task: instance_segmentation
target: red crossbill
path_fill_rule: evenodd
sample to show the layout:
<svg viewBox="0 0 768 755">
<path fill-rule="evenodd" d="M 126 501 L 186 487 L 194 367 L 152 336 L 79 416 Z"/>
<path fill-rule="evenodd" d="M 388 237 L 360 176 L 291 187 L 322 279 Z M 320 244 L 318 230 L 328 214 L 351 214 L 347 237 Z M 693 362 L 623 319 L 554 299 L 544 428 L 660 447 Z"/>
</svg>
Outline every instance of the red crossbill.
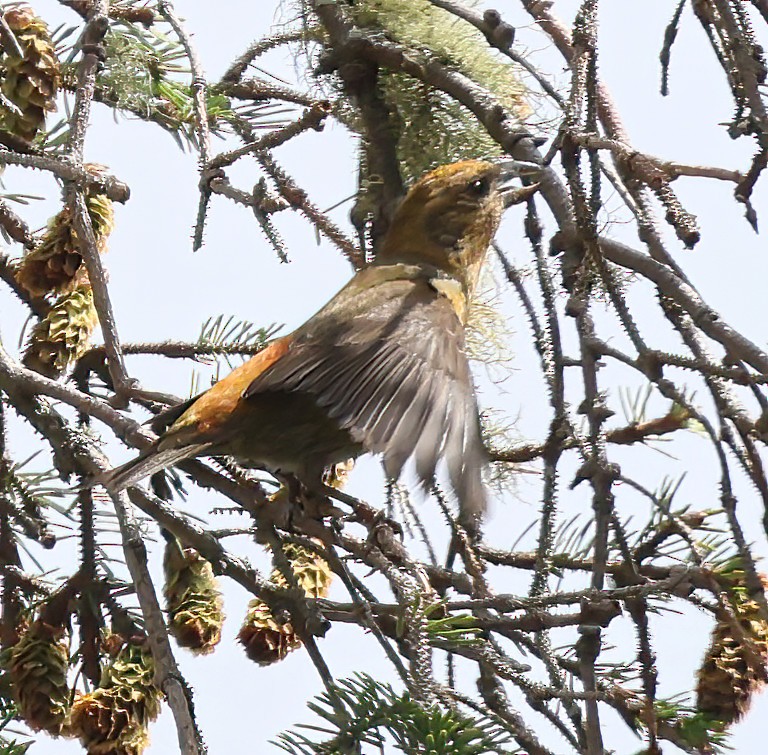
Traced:
<svg viewBox="0 0 768 755">
<path fill-rule="evenodd" d="M 439 460 L 443 459 L 465 523 L 477 522 L 487 503 L 481 475 L 485 459 L 475 394 L 465 348 L 465 314 L 490 242 L 497 229 L 505 203 L 503 181 L 511 176 L 534 172 L 535 166 L 511 161 L 499 164 L 470 160 L 440 167 L 419 179 L 396 210 L 375 262 L 360 271 L 316 314 L 290 334 L 271 341 L 266 348 L 202 394 L 165 414 L 166 431 L 134 460 L 110 472 L 103 482 L 113 490 L 129 486 L 142 478 L 186 458 L 203 455 L 231 455 L 245 463 L 297 478 L 309 489 L 317 488 L 326 467 L 365 452 L 381 454 L 387 475 L 397 479 L 406 461 L 413 457 L 418 478 L 425 487 L 432 483 Z"/>
</svg>

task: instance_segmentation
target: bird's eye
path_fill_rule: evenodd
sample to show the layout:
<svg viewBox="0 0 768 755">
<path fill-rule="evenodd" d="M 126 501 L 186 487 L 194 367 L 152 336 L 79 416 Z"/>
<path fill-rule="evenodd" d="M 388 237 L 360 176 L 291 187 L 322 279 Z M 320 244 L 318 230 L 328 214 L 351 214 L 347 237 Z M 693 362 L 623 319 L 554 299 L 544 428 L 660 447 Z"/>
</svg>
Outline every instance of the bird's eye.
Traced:
<svg viewBox="0 0 768 755">
<path fill-rule="evenodd" d="M 468 188 L 469 193 L 477 197 L 481 197 L 487 195 L 490 190 L 490 182 L 488 178 L 478 178 L 480 179 L 475 179 L 469 183 Z"/>
</svg>

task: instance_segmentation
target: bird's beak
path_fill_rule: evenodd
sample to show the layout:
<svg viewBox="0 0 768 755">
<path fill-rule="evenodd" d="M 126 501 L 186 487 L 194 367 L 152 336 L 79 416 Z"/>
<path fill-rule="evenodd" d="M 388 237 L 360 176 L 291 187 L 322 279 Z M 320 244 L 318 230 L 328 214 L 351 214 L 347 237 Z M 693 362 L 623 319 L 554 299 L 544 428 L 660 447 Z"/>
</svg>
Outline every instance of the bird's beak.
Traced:
<svg viewBox="0 0 768 755">
<path fill-rule="evenodd" d="M 501 170 L 499 181 L 501 185 L 501 193 L 505 207 L 524 202 L 538 190 L 539 184 L 529 182 L 542 174 L 546 166 L 526 161 L 507 160 L 499 163 Z M 507 185 L 513 178 L 526 178 L 530 180 L 522 187 L 518 187 Z"/>
<path fill-rule="evenodd" d="M 500 179 L 500 183 L 505 183 L 514 178 L 527 176 L 531 177 L 540 175 L 546 167 L 535 163 L 526 161 L 510 160 L 499 161 L 498 165 L 501 170 Z"/>
</svg>

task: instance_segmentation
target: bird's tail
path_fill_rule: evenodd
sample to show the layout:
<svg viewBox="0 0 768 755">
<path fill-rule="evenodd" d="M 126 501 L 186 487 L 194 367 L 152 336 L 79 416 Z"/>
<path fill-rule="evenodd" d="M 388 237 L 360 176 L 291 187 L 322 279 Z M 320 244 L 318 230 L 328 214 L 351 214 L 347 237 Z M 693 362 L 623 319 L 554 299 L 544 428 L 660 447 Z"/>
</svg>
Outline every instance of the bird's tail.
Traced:
<svg viewBox="0 0 768 755">
<path fill-rule="evenodd" d="M 201 455 L 211 448 L 211 443 L 200 443 L 159 450 L 155 445 L 144 450 L 134 459 L 122 465 L 104 473 L 96 482 L 114 492 L 133 486 L 142 479 L 168 467 L 172 466 L 185 459 Z"/>
</svg>

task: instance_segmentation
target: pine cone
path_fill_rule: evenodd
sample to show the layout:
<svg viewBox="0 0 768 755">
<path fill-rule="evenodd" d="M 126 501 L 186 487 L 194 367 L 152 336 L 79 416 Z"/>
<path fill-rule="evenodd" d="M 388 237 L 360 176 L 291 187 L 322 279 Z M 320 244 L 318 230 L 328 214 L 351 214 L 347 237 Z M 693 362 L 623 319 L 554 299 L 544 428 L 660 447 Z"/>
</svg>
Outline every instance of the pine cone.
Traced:
<svg viewBox="0 0 768 755">
<path fill-rule="evenodd" d="M 327 562 L 314 552 L 300 545 L 289 543 L 283 545 L 283 551 L 291 563 L 292 570 L 301 588 L 309 598 L 323 597 L 327 595 L 333 578 L 333 574 Z M 275 569 L 272 574 L 271 579 L 281 585 L 288 586 L 281 572 Z"/>
<path fill-rule="evenodd" d="M 28 142 L 32 142 L 37 133 L 45 124 L 46 113 L 56 110 L 55 100 L 60 84 L 60 68 L 47 26 L 27 4 L 5 10 L 4 17 L 17 39 L 23 54 L 23 58 L 17 58 L 6 51 L 1 60 L 3 72 L 2 91 L 6 98 L 19 108 L 19 113 L 4 110 L 0 111 L 0 122 L 3 128 Z"/>
<path fill-rule="evenodd" d="M 275 619 L 268 605 L 257 598 L 250 602 L 245 620 L 238 634 L 238 639 L 244 646 L 248 657 L 260 665 L 267 665 L 283 660 L 289 652 L 300 647 L 301 642 L 289 621 L 281 623 Z M 282 547 L 291 564 L 293 572 L 300 587 L 308 597 L 324 597 L 328 592 L 333 576 L 326 561 L 310 550 L 295 544 L 287 544 Z M 289 584 L 280 570 L 274 569 L 269 580 L 279 587 L 288 588 Z"/>
<path fill-rule="evenodd" d="M 51 219 L 40 243 L 23 257 L 16 272 L 16 280 L 33 296 L 44 296 L 50 293 L 62 293 L 72 290 L 83 277 L 83 261 L 77 243 L 77 238 L 70 209 L 65 207 Z M 107 240 L 114 227 L 114 213 L 112 201 L 104 194 L 92 194 L 86 198 L 86 204 L 100 253 L 105 253 L 107 246 Z M 93 174 L 100 173 L 103 167 L 90 164 L 85 168 Z"/>
<path fill-rule="evenodd" d="M 99 687 L 89 694 L 80 696 L 73 704 L 70 721 L 70 734 L 79 738 L 89 755 L 141 755 L 149 742 L 148 724 L 157 718 L 160 708 L 161 691 L 154 685 L 154 663 L 150 653 L 141 645 L 129 640 L 123 647 L 111 664 L 104 669 Z"/>
<path fill-rule="evenodd" d="M 761 614 L 758 603 L 749 597 L 744 581 L 744 572 L 738 568 L 717 576 L 718 580 L 729 595 L 734 616 L 742 629 L 743 637 L 737 636 L 726 616 L 720 617 L 712 633 L 712 640 L 698 673 L 697 698 L 697 709 L 721 724 L 724 728 L 739 720 L 747 711 L 753 697 L 768 681 L 768 624 Z M 768 587 L 768 577 L 760 574 L 764 588 Z"/>
<path fill-rule="evenodd" d="M 265 666 L 282 660 L 292 651 L 300 647 L 301 643 L 290 622 L 281 624 L 276 621 L 268 605 L 257 598 L 250 602 L 245 620 L 238 634 L 238 639 L 243 645 L 248 658 L 260 665 Z"/>
<path fill-rule="evenodd" d="M 27 367 L 53 379 L 58 377 L 87 350 L 92 332 L 98 322 L 98 318 L 93 301 L 93 294 L 89 285 L 84 285 L 60 296 L 45 318 L 38 322 L 31 332 L 23 358 L 23 362 Z"/>
<path fill-rule="evenodd" d="M 104 690 L 98 689 L 93 693 L 79 697 L 74 703 L 72 713 L 72 733 L 80 738 L 89 755 L 142 755 L 149 742 L 147 728 L 131 718 L 128 705 L 115 690 Z"/>
<path fill-rule="evenodd" d="M 182 549 L 178 541 L 172 538 L 166 545 L 164 559 L 166 609 L 169 616 L 169 631 L 180 646 L 187 648 L 198 654 L 210 654 L 220 641 L 223 622 L 222 598 L 210 563 L 199 555 L 194 549 Z"/>
<path fill-rule="evenodd" d="M 11 651 L 8 667 L 15 699 L 22 717 L 33 731 L 43 730 L 55 736 L 61 735 L 69 707 L 69 689 L 67 683 L 67 674 L 69 658 L 67 644 L 62 641 L 65 635 L 65 628 L 52 626 L 38 619 L 31 624 L 18 643 Z"/>
</svg>

